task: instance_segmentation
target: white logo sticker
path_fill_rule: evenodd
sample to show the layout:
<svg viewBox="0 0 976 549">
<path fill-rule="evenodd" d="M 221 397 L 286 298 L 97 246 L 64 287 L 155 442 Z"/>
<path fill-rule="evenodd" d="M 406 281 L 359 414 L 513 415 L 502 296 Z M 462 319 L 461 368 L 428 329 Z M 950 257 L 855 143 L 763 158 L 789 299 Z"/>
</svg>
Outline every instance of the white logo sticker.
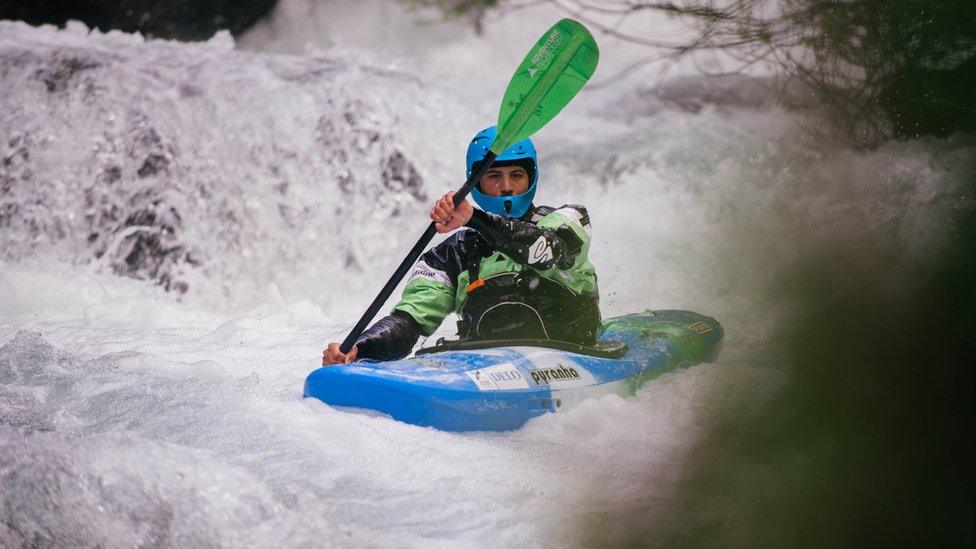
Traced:
<svg viewBox="0 0 976 549">
<path fill-rule="evenodd" d="M 553 389 L 563 389 L 593 385 L 597 382 L 592 374 L 580 365 L 557 352 L 536 349 L 525 354 L 531 365 L 529 374 L 534 386 L 544 386 Z"/>
<path fill-rule="evenodd" d="M 558 381 L 577 381 L 582 379 L 577 369 L 573 367 L 576 364 L 568 365 L 560 364 L 556 367 L 541 369 L 534 369 L 529 372 L 530 376 L 537 386 L 545 384 L 547 386 Z"/>
<path fill-rule="evenodd" d="M 471 371 L 464 372 L 475 383 L 480 391 L 485 391 L 505 390 L 518 389 L 525 389 L 529 387 L 528 383 L 513 363 L 507 363 Z"/>
</svg>

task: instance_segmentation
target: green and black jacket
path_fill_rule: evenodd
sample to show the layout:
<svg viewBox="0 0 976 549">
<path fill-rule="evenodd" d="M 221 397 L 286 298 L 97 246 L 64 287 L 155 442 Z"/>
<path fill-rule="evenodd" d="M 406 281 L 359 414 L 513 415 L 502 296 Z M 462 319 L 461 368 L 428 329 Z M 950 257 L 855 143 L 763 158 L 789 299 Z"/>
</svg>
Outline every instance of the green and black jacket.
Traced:
<svg viewBox="0 0 976 549">
<path fill-rule="evenodd" d="M 357 342 L 359 357 L 377 360 L 394 360 L 407 356 L 420 335 L 430 335 L 452 311 L 462 315 L 462 329 L 470 310 L 482 309 L 496 299 L 506 299 L 494 290 L 511 280 L 523 288 L 534 305 L 550 317 L 545 322 L 556 324 L 555 338 L 591 342 L 599 325 L 597 277 L 588 257 L 591 235 L 590 221 L 584 206 L 566 205 L 559 208 L 544 206 L 533 207 L 520 219 L 506 218 L 477 209 L 465 229 L 455 233 L 445 241 L 424 253 L 415 265 L 401 298 L 389 316 L 384 317 L 363 333 Z M 563 324 L 568 330 L 558 331 Z"/>
</svg>

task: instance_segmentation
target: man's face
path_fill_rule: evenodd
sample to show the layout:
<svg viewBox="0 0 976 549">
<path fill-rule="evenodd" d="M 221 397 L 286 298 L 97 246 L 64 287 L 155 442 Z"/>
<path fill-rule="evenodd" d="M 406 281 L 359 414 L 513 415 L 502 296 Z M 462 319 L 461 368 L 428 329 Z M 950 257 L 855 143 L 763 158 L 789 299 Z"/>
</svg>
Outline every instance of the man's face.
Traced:
<svg viewBox="0 0 976 549">
<path fill-rule="evenodd" d="M 524 168 L 517 166 L 505 166 L 503 167 L 491 167 L 482 177 L 479 185 L 481 192 L 490 197 L 496 197 L 518 195 L 524 193 L 528 190 L 530 183 L 528 179 L 528 175 Z"/>
</svg>

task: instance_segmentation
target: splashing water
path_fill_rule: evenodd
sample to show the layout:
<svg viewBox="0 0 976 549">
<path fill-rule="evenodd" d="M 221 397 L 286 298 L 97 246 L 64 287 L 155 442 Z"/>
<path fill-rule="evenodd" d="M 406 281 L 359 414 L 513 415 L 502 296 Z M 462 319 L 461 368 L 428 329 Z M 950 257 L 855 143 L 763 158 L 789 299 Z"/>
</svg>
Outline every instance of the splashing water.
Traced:
<svg viewBox="0 0 976 549">
<path fill-rule="evenodd" d="M 461 182 L 463 146 L 491 107 L 440 90 L 416 70 L 380 63 L 354 51 L 297 56 L 240 51 L 226 35 L 198 45 L 148 40 L 115 32 L 103 34 L 72 25 L 62 31 L 0 21 L 0 157 L 0 540 L 9 545 L 106 546 L 419 546 L 580 544 L 581 526 L 634 504 L 665 506 L 684 459 L 717 418 L 754 411 L 783 381 L 772 356 L 758 362 L 752 350 L 769 345 L 791 304 L 776 292 L 777 275 L 823 238 L 872 239 L 892 250 L 892 271 L 923 266 L 949 230 L 974 147 L 960 140 L 896 143 L 864 155 L 807 140 L 796 117 L 761 103 L 704 104 L 694 113 L 666 100 L 650 111 L 641 88 L 585 96 L 539 135 L 542 204 L 583 203 L 596 226 L 592 255 L 600 276 L 605 317 L 656 307 L 688 308 L 718 317 L 727 329 L 726 351 L 720 362 L 665 375 L 627 401 L 613 396 L 587 402 L 568 413 L 540 418 L 515 433 L 451 435 L 301 399 L 301 385 L 327 341 L 339 340 L 421 231 L 429 201 Z"/>
</svg>

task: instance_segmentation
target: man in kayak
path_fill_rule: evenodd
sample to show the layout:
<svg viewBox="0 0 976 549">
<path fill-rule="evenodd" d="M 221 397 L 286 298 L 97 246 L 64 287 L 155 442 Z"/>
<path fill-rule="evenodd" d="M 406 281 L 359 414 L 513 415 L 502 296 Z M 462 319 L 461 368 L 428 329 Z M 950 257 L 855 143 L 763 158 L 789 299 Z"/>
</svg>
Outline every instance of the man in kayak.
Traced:
<svg viewBox="0 0 976 549">
<path fill-rule="evenodd" d="M 382 361 L 407 357 L 420 336 L 433 333 L 449 313 L 456 311 L 461 317 L 457 331 L 462 339 L 496 340 L 505 339 L 553 339 L 589 345 L 594 342 L 600 322 L 596 273 L 587 256 L 591 240 L 589 216 L 583 206 L 565 205 L 560 208 L 532 204 L 540 174 L 534 144 L 528 138 L 504 150 L 470 193 L 481 210 L 462 200 L 455 209 L 451 191 L 436 201 L 429 214 L 439 234 L 467 227 L 425 253 L 417 261 L 399 302 L 388 316 L 382 318 L 364 332 L 346 355 L 334 341 L 323 352 L 323 365 L 347 363 L 362 357 Z M 468 177 L 478 169 L 496 135 L 494 125 L 478 133 L 469 144 L 466 161 Z"/>
</svg>

